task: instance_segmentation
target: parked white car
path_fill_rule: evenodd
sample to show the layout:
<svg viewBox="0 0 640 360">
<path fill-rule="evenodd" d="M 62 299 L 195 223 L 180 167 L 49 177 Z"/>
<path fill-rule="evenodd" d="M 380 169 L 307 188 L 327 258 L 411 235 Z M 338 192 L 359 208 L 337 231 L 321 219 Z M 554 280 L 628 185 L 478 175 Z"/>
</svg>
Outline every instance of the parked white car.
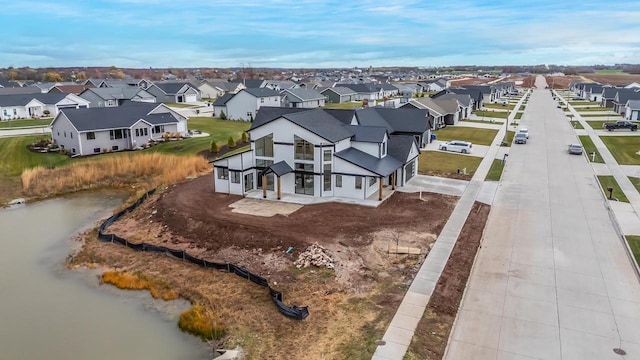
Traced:
<svg viewBox="0 0 640 360">
<path fill-rule="evenodd" d="M 496 100 L 495 101 L 496 104 L 507 105 L 509 104 L 509 100 L 508 99 L 500 98 Z"/>
<path fill-rule="evenodd" d="M 472 149 L 472 143 L 464 141 L 455 140 L 453 141 L 445 142 L 439 145 L 439 150 L 446 151 L 448 151 L 459 152 L 463 154 L 467 154 L 471 153 Z"/>
</svg>

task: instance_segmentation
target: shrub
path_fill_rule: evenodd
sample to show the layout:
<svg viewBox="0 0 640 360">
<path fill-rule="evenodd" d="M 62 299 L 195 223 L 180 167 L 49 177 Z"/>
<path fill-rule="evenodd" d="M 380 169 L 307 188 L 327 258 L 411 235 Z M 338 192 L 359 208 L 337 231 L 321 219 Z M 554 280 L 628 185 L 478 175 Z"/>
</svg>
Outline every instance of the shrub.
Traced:
<svg viewBox="0 0 640 360">
<path fill-rule="evenodd" d="M 228 139 L 227 144 L 229 148 L 232 148 L 236 146 L 236 142 L 231 135 Z"/>
<path fill-rule="evenodd" d="M 219 152 L 219 148 L 215 140 L 212 140 L 211 143 L 210 148 L 210 152 L 213 154 L 217 154 Z"/>
<path fill-rule="evenodd" d="M 227 120 L 227 117 L 225 113 L 223 113 L 225 112 L 221 110 L 220 113 L 220 119 L 223 120 Z"/>
<path fill-rule="evenodd" d="M 225 326 L 223 322 L 211 315 L 207 313 L 203 307 L 199 305 L 194 305 L 192 308 L 182 313 L 179 319 L 178 325 L 181 330 L 200 337 L 204 340 L 219 339 L 224 335 Z"/>
<path fill-rule="evenodd" d="M 243 142 L 247 142 L 248 140 L 248 133 L 244 132 L 243 132 L 241 137 L 241 141 Z"/>
</svg>

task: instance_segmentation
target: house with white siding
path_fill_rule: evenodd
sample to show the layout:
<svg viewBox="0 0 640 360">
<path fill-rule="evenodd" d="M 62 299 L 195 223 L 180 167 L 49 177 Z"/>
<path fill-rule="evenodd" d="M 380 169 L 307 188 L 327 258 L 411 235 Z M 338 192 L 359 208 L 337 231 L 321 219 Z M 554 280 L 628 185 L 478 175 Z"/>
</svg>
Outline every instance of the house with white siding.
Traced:
<svg viewBox="0 0 640 360">
<path fill-rule="evenodd" d="M 319 92 L 327 98 L 327 102 L 332 103 L 344 103 L 354 101 L 357 94 L 356 92 L 346 87 L 331 87 L 320 90 L 322 91 Z"/>
<path fill-rule="evenodd" d="M 137 149 L 152 141 L 160 140 L 164 134 L 169 133 L 173 134 L 178 133 L 183 134 L 187 132 L 187 118 L 181 115 L 163 104 L 142 103 L 131 102 L 118 107 L 109 107 L 74 109 L 62 109 L 54 119 L 51 124 L 53 142 L 71 154 L 79 156 L 97 154 L 108 152 Z"/>
<path fill-rule="evenodd" d="M 188 82 L 176 82 L 172 81 L 154 82 L 144 79 L 139 81 L 138 85 L 141 89 L 145 90 L 155 96 L 157 102 L 180 103 L 190 103 L 197 102 L 201 97 L 200 91 L 195 86 Z"/>
<path fill-rule="evenodd" d="M 156 103 L 156 97 L 145 90 L 134 87 L 100 87 L 87 89 L 80 94 L 79 96 L 84 99 L 90 101 L 92 108 L 99 107 L 116 107 L 121 105 L 128 101 L 147 102 L 152 103 Z"/>
<path fill-rule="evenodd" d="M 214 102 L 214 110 L 217 115 L 223 110 L 229 120 L 240 120 L 249 121 L 256 118 L 256 115 L 261 106 L 276 107 L 282 106 L 282 95 L 273 89 L 265 88 L 248 88 L 242 90 L 236 94 L 224 99 L 224 104 L 220 101 Z M 222 98 L 217 99 L 221 100 Z"/>
<path fill-rule="evenodd" d="M 241 195 L 258 192 L 265 198 L 281 199 L 284 193 L 323 198 L 329 201 L 346 198 L 382 200 L 384 189 L 404 186 L 417 172 L 419 150 L 416 136 L 422 136 L 429 127 L 425 110 L 372 108 L 360 110 L 279 108 L 262 108 L 250 128 L 251 148 L 245 152 L 213 161 L 214 190 L 218 192 Z"/>
<path fill-rule="evenodd" d="M 640 121 L 640 100 L 628 100 L 626 104 L 625 115 L 625 116 L 627 120 L 631 120 Z"/>
<path fill-rule="evenodd" d="M 313 108 L 322 107 L 325 105 L 326 97 L 319 92 L 313 89 L 299 88 L 295 88 L 291 89 L 286 89 L 281 92 L 282 98 L 282 104 L 284 107 L 299 108 Z"/>
<path fill-rule="evenodd" d="M 54 93 L 34 93 L 32 94 L 22 94 L 0 95 L 0 120 L 8 120 L 56 116 L 61 109 L 70 108 L 86 108 L 90 106 L 90 102 L 74 94 Z"/>
</svg>

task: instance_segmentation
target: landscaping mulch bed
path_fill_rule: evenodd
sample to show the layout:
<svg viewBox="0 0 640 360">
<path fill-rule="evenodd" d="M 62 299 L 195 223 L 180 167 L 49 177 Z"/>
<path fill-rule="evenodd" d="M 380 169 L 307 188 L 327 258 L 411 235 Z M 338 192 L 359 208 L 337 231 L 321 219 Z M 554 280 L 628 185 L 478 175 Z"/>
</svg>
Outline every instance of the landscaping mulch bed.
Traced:
<svg viewBox="0 0 640 360">
<path fill-rule="evenodd" d="M 220 146 L 219 151 L 214 154 L 209 149 L 198 152 L 198 155 L 204 157 L 209 160 L 214 160 L 219 158 L 232 151 L 234 151 L 251 143 L 249 141 L 245 142 L 241 141 L 236 142 L 236 146 L 231 148 L 227 145 Z"/>
<path fill-rule="evenodd" d="M 430 299 L 424 314 L 417 327 L 405 359 L 414 359 L 429 360 L 442 359 L 444 354 L 453 324 L 479 247 L 484 229 L 490 210 L 490 206 L 476 201 L 458 238 L 455 246 Z"/>
</svg>

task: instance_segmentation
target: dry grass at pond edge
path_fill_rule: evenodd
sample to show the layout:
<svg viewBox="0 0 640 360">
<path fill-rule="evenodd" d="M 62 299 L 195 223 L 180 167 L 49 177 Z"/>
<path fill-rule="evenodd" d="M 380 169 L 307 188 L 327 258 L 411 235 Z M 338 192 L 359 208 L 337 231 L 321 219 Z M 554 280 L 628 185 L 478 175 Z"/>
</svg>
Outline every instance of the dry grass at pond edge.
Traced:
<svg viewBox="0 0 640 360">
<path fill-rule="evenodd" d="M 28 196 L 42 197 L 88 189 L 107 187 L 117 187 L 140 184 L 147 190 L 162 185 L 169 185 L 183 180 L 188 177 L 201 175 L 209 171 L 210 167 L 206 159 L 198 156 L 179 156 L 156 153 L 146 153 L 90 159 L 73 163 L 69 165 L 50 169 L 42 167 L 37 167 L 25 170 L 21 176 L 23 193 Z"/>
<path fill-rule="evenodd" d="M 178 293 L 172 290 L 166 285 L 143 274 L 111 271 L 108 271 L 102 274 L 102 282 L 108 284 L 115 286 L 120 289 L 129 290 L 148 290 L 154 299 L 162 299 L 166 301 L 178 299 L 179 297 Z"/>
</svg>

